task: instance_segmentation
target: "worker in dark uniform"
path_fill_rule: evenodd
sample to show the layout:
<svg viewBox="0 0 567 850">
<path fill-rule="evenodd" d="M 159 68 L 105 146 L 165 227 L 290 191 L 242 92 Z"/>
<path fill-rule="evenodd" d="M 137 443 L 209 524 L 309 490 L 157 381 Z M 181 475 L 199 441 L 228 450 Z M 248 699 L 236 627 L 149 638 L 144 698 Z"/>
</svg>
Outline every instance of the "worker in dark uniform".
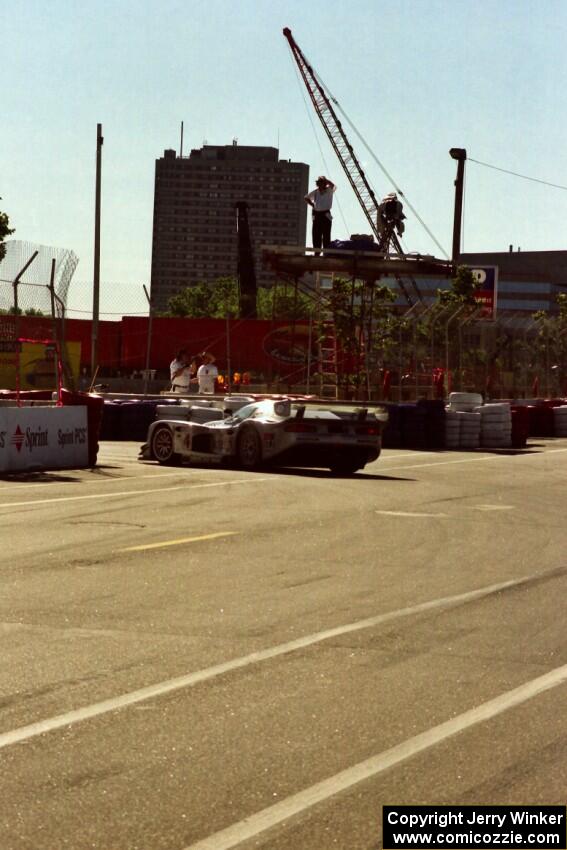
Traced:
<svg viewBox="0 0 567 850">
<path fill-rule="evenodd" d="M 333 200 L 333 195 L 336 189 L 336 185 L 324 176 L 319 176 L 316 181 L 316 188 L 305 196 L 306 203 L 312 207 L 312 238 L 313 248 L 317 249 L 329 247 L 331 239 L 332 216 L 331 211 Z"/>
<path fill-rule="evenodd" d="M 396 193 L 389 193 L 382 201 L 379 206 L 379 213 L 378 226 L 381 231 L 388 227 L 392 229 L 395 228 L 399 236 L 403 235 L 405 228 L 404 220 L 406 217 L 403 211 L 403 206 Z"/>
</svg>

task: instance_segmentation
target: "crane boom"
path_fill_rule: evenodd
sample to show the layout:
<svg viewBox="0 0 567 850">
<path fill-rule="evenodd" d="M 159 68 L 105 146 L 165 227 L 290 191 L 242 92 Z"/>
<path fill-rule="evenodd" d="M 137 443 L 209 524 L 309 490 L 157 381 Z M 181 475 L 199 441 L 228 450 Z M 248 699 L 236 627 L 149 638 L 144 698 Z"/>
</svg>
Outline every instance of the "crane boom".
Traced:
<svg viewBox="0 0 567 850">
<path fill-rule="evenodd" d="M 386 251 L 391 243 L 398 255 L 403 256 L 402 247 L 392 228 L 385 230 L 380 219 L 380 205 L 328 96 L 293 37 L 290 29 L 286 27 L 282 31 L 289 44 L 291 51 L 316 112 L 367 219 L 381 249 Z M 403 282 L 399 276 L 395 275 L 397 282 L 408 303 L 413 303 Z M 411 279 L 412 285 L 420 301 L 421 295 L 415 281 Z"/>
<path fill-rule="evenodd" d="M 294 39 L 290 29 L 286 27 L 283 31 L 317 114 L 365 214 L 373 232 L 380 243 L 381 237 L 378 226 L 378 202 L 361 166 L 330 100 Z"/>
</svg>

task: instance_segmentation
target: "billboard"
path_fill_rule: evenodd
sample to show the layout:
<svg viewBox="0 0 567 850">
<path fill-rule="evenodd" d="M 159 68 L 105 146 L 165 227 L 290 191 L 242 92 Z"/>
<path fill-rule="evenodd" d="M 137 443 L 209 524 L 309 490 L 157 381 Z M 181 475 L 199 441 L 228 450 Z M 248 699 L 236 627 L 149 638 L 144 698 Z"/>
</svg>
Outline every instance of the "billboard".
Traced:
<svg viewBox="0 0 567 850">
<path fill-rule="evenodd" d="M 474 298 L 482 309 L 480 318 L 491 319 L 496 319 L 497 300 L 498 266 L 470 266 L 473 274 L 479 285 Z"/>
</svg>

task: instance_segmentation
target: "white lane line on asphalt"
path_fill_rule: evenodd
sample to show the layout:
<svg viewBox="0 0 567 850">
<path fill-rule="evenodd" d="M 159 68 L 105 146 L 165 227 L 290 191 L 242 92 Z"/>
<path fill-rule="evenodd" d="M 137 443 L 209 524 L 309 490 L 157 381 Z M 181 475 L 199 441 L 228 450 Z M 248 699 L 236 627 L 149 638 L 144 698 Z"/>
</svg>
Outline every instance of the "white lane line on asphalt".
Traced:
<svg viewBox="0 0 567 850">
<path fill-rule="evenodd" d="M 84 478 L 77 481 L 71 479 L 47 481 L 24 484 L 16 481 L 12 482 L 7 482 L 4 487 L 0 481 L 0 495 L 6 491 L 32 489 L 62 486 L 67 488 L 71 485 L 76 484 L 81 486 L 109 484 L 126 481 L 137 481 L 141 479 L 151 478 L 156 479 L 175 477 L 179 477 L 183 475 L 183 471 L 178 470 L 174 472 L 162 473 L 157 471 L 153 474 L 134 476 L 135 475 L 109 476 L 99 476 L 91 473 L 92 477 L 90 480 Z M 65 469 L 56 474 L 64 473 Z M 73 470 L 72 473 L 81 470 Z M 49 475 L 51 471 L 44 474 Z M 13 473 L 15 477 L 18 473 Z"/>
<path fill-rule="evenodd" d="M 496 511 L 506 511 L 515 509 L 513 505 L 487 504 L 479 504 L 470 507 L 472 509 L 485 512 Z"/>
<path fill-rule="evenodd" d="M 421 464 L 416 464 L 393 467 L 384 467 L 385 472 L 428 467 L 432 467 L 489 461 L 506 460 L 512 458 L 515 462 L 520 459 L 536 458 L 545 457 L 551 454 L 562 453 L 567 452 L 567 449 L 552 449 L 547 451 L 537 453 L 521 455 L 494 455 L 437 462 Z M 384 463 L 384 459 L 377 461 L 382 469 Z"/>
<path fill-rule="evenodd" d="M 383 515 L 396 517 L 425 518 L 447 517 L 447 513 L 433 513 L 419 512 L 399 511 L 377 510 L 374 512 L 379 515 Z"/>
<path fill-rule="evenodd" d="M 270 478 L 257 478 L 249 479 L 237 479 L 225 481 L 201 484 L 186 484 L 170 487 L 144 489 L 142 490 L 134 490 L 111 493 L 96 494 L 62 497 L 58 497 L 50 499 L 44 499 L 30 500 L 18 502 L 11 501 L 6 503 L 0 503 L 0 508 L 27 507 L 37 505 L 100 499 L 106 499 L 119 497 L 171 492 L 182 490 L 216 487 L 230 485 L 237 485 L 262 482 L 271 480 Z"/>
<path fill-rule="evenodd" d="M 329 778 L 313 785 L 202 840 L 188 846 L 183 850 L 229 850 L 248 840 L 320 803 L 325 801 L 363 781 L 370 779 L 390 768 L 474 726 L 487 721 L 547 691 L 567 682 L 567 664 L 545 674 L 434 727 Z"/>
<path fill-rule="evenodd" d="M 89 719 L 185 688 L 191 687 L 229 672 L 297 651 L 336 637 L 379 625 L 394 620 L 434 610 L 471 602 L 504 590 L 520 586 L 539 576 L 528 576 L 522 578 L 483 587 L 479 589 L 448 597 L 440 598 L 326 630 L 224 662 L 183 676 L 168 680 L 131 692 L 0 734 L 0 749 L 26 740 L 53 730 Z"/>
<path fill-rule="evenodd" d="M 129 547 L 117 550 L 119 552 L 133 552 L 150 550 L 185 544 L 188 543 L 225 537 L 240 534 L 236 531 L 224 531 L 209 534 L 176 539 L 167 541 Z"/>
</svg>

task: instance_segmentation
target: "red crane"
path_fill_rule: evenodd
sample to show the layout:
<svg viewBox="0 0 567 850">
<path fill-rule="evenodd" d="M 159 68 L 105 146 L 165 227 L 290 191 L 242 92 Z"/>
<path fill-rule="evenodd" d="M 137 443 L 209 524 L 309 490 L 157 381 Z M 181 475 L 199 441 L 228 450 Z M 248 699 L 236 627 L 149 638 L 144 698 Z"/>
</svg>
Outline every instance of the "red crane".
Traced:
<svg viewBox="0 0 567 850">
<path fill-rule="evenodd" d="M 331 102 L 329 97 L 293 37 L 290 29 L 286 27 L 283 31 L 291 50 L 316 112 L 377 240 L 380 249 L 386 253 L 390 244 L 398 255 L 405 256 L 395 230 L 396 222 L 384 214 L 384 204 L 379 203 Z M 412 301 L 402 280 L 395 274 L 397 281 L 407 301 L 411 305 Z M 421 295 L 415 281 L 411 279 L 412 285 L 420 301 Z"/>
</svg>

